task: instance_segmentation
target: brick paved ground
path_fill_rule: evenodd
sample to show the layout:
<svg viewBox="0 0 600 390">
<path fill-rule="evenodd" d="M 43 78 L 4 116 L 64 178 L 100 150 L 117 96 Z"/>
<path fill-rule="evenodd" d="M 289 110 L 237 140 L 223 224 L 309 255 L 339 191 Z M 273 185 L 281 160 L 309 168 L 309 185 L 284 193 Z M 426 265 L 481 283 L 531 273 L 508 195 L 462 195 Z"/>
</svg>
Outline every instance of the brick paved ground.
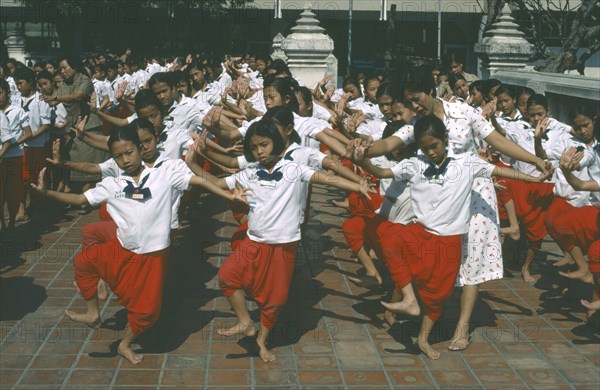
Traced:
<svg viewBox="0 0 600 390">
<path fill-rule="evenodd" d="M 226 339 L 216 334 L 216 328 L 231 325 L 235 320 L 216 283 L 216 271 L 230 251 L 228 243 L 235 226 L 223 204 L 208 199 L 197 211 L 175 247 L 169 270 L 163 313 L 158 325 L 139 341 L 146 356 L 143 365 L 135 367 L 115 355 L 116 343 L 123 333 L 126 312 L 111 298 L 102 307 L 103 327 L 93 332 L 65 318 L 62 310 L 82 308 L 83 302 L 72 286 L 72 257 L 79 248 L 79 230 L 85 224 L 97 220 L 96 213 L 81 217 L 72 211 L 64 215 L 51 215 L 38 222 L 19 227 L 15 236 L 2 238 L 0 381 L 2 388 L 30 389 L 191 388 L 244 388 L 387 389 L 402 386 L 427 389 L 442 388 L 586 388 L 599 389 L 600 348 L 598 322 L 587 326 L 578 299 L 589 295 L 592 288 L 560 279 L 550 263 L 558 259 L 557 246 L 546 241 L 536 269 L 542 278 L 533 286 L 521 282 L 519 272 L 508 272 L 504 280 L 485 284 L 473 321 L 474 342 L 465 352 L 449 352 L 446 348 L 457 319 L 458 298 L 453 297 L 431 339 L 443 353 L 439 361 L 431 361 L 416 352 L 413 343 L 419 324 L 407 320 L 387 330 L 382 323 L 380 301 L 384 294 L 354 287 L 345 277 L 359 268 L 346 247 L 339 227 L 344 218 L 339 209 L 329 207 L 326 200 L 336 194 L 319 188 L 314 195 L 311 222 L 301 249 L 288 304 L 271 341 L 279 360 L 269 366 L 256 359 L 256 351 L 246 340 Z"/>
</svg>

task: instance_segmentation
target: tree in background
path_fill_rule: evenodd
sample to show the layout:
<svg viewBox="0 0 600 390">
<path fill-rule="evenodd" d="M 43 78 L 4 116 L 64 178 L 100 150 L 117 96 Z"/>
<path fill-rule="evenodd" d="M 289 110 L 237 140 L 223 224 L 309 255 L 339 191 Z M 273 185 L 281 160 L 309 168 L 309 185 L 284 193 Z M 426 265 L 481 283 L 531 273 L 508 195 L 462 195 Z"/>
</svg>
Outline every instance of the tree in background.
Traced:
<svg viewBox="0 0 600 390">
<path fill-rule="evenodd" d="M 127 40 L 143 33 L 143 31 L 135 31 L 135 26 L 142 26 L 157 29 L 161 26 L 147 26 L 151 15 L 162 14 L 166 17 L 174 18 L 174 14 L 186 16 L 186 10 L 193 10 L 207 16 L 197 22 L 201 24 L 204 20 L 221 16 L 231 10 L 246 7 L 255 0 L 15 0 L 25 6 L 27 11 L 23 13 L 26 22 L 30 19 L 55 23 L 62 46 L 62 51 L 69 53 L 81 53 L 83 32 L 95 24 L 102 23 L 109 35 L 115 27 L 120 33 L 127 32 L 127 35 L 121 36 L 120 40 Z M 127 46 L 127 41 L 122 43 Z"/>
<path fill-rule="evenodd" d="M 532 37 L 535 51 L 531 61 L 543 60 L 544 64 L 536 68 L 536 70 L 555 73 L 563 73 L 568 70 L 576 70 L 583 76 L 586 61 L 600 50 L 600 11 L 599 0 L 512 0 L 508 3 L 517 7 L 516 17 L 522 29 Z M 494 23 L 502 8 L 505 0 L 485 0 L 485 6 L 480 2 L 485 15 L 485 31 Z M 556 51 L 548 49 L 549 46 L 558 46 L 560 50 Z M 583 48 L 588 48 L 584 53 L 578 55 L 578 51 Z"/>
</svg>

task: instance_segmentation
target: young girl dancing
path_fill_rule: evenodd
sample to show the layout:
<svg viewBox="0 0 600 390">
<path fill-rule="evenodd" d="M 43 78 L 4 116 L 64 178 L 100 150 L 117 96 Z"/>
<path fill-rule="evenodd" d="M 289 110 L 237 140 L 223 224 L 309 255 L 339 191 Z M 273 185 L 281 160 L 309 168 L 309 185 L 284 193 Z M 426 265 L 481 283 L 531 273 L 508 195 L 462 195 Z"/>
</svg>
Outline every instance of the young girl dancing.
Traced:
<svg viewBox="0 0 600 390">
<path fill-rule="evenodd" d="M 537 178 L 505 168 L 498 167 L 481 160 L 476 153 L 455 154 L 448 146 L 448 131 L 442 121 L 434 116 L 425 116 L 416 122 L 413 135 L 423 154 L 403 161 L 390 169 L 371 166 L 371 170 L 378 178 L 387 178 L 410 183 L 412 208 L 416 216 L 416 222 L 405 225 L 393 223 L 381 239 L 384 256 L 397 289 L 403 297 L 402 301 L 394 303 L 381 302 L 388 309 L 394 312 L 416 316 L 422 313 L 414 292 L 415 288 L 421 299 L 425 312 L 417 343 L 418 347 L 431 359 L 437 359 L 441 355 L 428 343 L 428 337 L 437 319 L 441 316 L 443 304 L 452 293 L 461 262 L 462 238 L 469 231 L 470 207 L 473 182 L 475 178 L 508 177 L 512 179 L 539 182 L 545 179 L 549 174 Z M 358 147 L 357 160 L 362 160 L 365 147 Z"/>
<path fill-rule="evenodd" d="M 44 178 L 45 168 L 40 174 L 37 185 L 32 184 L 33 188 L 55 201 L 77 205 L 97 205 L 106 200 L 107 208 L 117 226 L 116 240 L 84 248 L 74 258 L 75 281 L 86 303 L 86 313 L 66 311 L 66 315 L 73 320 L 84 323 L 93 328 L 100 326 L 100 317 L 97 294 L 97 286 L 100 279 L 105 280 L 127 310 L 129 323 L 125 334 L 118 347 L 118 353 L 134 364 L 142 363 L 143 356 L 134 352 L 130 346 L 137 336 L 144 332 L 156 322 L 160 313 L 165 272 L 170 243 L 171 214 L 174 190 L 185 190 L 191 185 L 200 185 L 228 199 L 245 200 L 245 194 L 239 191 L 232 194 L 213 185 L 210 180 L 193 175 L 181 160 L 170 160 L 149 169 L 142 163 L 139 135 L 133 127 L 113 129 L 108 141 L 110 152 L 123 174 L 116 177 L 106 177 L 94 188 L 82 194 L 62 193 L 46 189 Z"/>
</svg>

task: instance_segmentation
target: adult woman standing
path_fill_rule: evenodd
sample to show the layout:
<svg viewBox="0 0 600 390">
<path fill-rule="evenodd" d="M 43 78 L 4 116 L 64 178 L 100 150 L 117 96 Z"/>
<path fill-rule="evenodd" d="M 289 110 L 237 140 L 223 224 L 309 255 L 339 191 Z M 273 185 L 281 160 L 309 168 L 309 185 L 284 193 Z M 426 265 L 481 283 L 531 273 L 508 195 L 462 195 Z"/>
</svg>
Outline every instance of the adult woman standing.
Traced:
<svg viewBox="0 0 600 390">
<path fill-rule="evenodd" d="M 76 57 L 64 57 L 59 62 L 59 72 L 64 76 L 64 84 L 57 90 L 55 95 L 51 96 L 46 99 L 52 106 L 62 102 L 67 111 L 67 121 L 72 127 L 77 121 L 78 117 L 88 116 L 88 120 L 85 127 L 85 131 L 93 133 L 103 133 L 102 124 L 100 119 L 95 113 L 90 113 L 88 103 L 94 91 L 93 83 L 86 74 L 82 63 L 80 59 Z M 83 161 L 95 163 L 103 162 L 109 158 L 108 154 L 104 152 L 93 148 L 74 137 L 70 143 L 69 154 L 71 160 L 77 162 Z M 70 175 L 70 181 L 77 184 L 82 187 L 82 191 L 88 190 L 93 182 L 101 179 L 98 175 L 88 174 L 72 171 Z"/>
</svg>

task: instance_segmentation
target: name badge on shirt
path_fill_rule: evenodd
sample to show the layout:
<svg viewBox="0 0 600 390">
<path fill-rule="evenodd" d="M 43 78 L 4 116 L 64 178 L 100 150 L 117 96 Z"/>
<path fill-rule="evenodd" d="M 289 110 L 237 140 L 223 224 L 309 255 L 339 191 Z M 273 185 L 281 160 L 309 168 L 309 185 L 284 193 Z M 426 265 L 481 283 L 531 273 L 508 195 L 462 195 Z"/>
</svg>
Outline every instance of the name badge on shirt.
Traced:
<svg viewBox="0 0 600 390">
<path fill-rule="evenodd" d="M 432 184 L 436 184 L 443 185 L 444 181 L 444 179 L 440 177 L 436 177 L 428 180 L 429 183 Z"/>
<path fill-rule="evenodd" d="M 141 191 L 136 188 L 131 194 L 125 193 L 125 197 L 135 200 L 141 201 L 146 200 L 151 198 L 151 193 L 149 188 L 145 188 Z"/>
<path fill-rule="evenodd" d="M 270 181 L 260 180 L 259 183 L 262 186 L 275 188 L 277 183 L 276 181 Z"/>
</svg>

